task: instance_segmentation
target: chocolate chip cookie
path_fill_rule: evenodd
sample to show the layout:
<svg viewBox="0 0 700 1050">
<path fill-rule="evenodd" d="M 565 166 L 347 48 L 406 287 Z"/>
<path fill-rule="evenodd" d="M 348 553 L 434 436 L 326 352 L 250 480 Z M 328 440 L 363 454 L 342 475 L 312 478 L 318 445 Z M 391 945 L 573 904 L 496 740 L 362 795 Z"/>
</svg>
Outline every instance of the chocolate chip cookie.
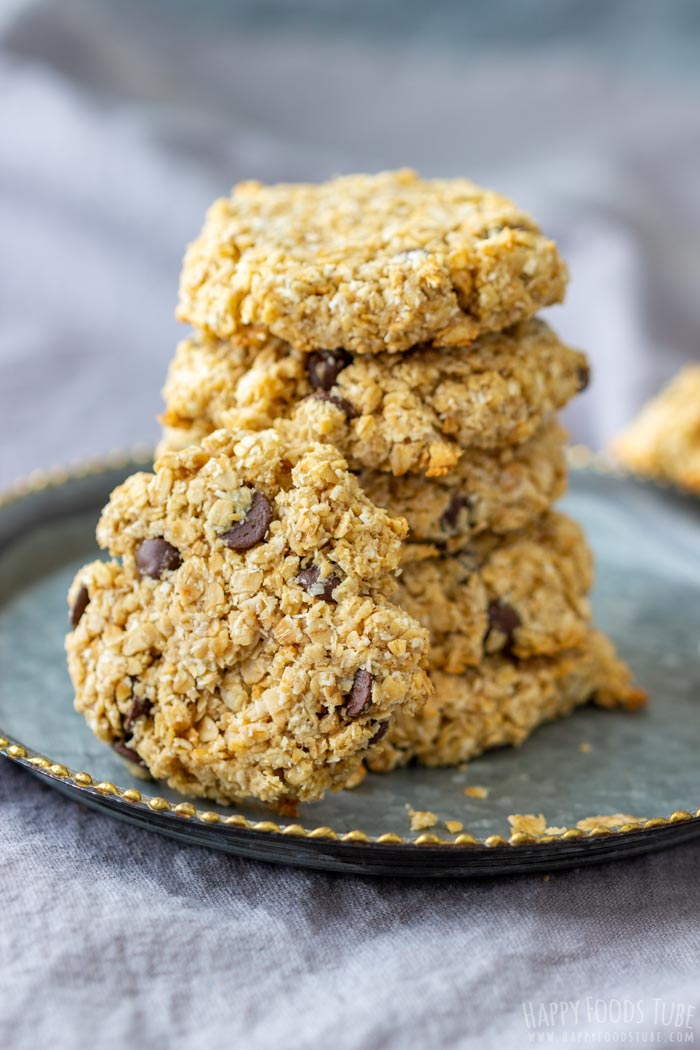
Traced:
<svg viewBox="0 0 700 1050">
<path fill-rule="evenodd" d="M 503 331 L 481 337 L 473 346 L 441 350 L 422 348 L 394 357 L 389 354 L 354 356 L 344 350 L 303 356 L 276 340 L 256 350 L 203 337 L 186 341 L 179 347 L 164 390 L 166 401 L 164 447 L 180 447 L 221 426 L 266 426 L 279 417 L 294 418 L 295 429 L 310 439 L 330 440 L 341 450 L 354 470 L 368 468 L 402 476 L 412 471 L 436 478 L 454 470 L 465 450 L 501 448 L 529 441 L 550 417 L 589 381 L 586 356 L 562 344 L 544 322 L 532 320 Z"/>
<path fill-rule="evenodd" d="M 524 530 L 501 538 L 484 533 L 458 554 L 434 557 L 427 546 L 406 545 L 397 602 L 431 632 L 430 667 L 456 675 L 482 662 L 486 656 L 501 652 L 523 659 L 552 654 L 582 645 L 588 634 L 591 614 L 587 596 L 592 584 L 592 559 L 580 527 L 564 515 L 552 512 Z M 411 560 L 415 549 L 423 556 L 422 560 Z"/>
<path fill-rule="evenodd" d="M 645 694 L 633 685 L 628 669 L 617 656 L 611 643 L 599 632 L 591 630 L 581 648 L 552 657 L 519 662 L 502 655 L 491 656 L 461 676 L 435 671 L 431 672 L 434 694 L 415 714 L 399 714 L 392 722 L 386 735 L 370 752 L 366 764 L 374 771 L 387 771 L 415 760 L 426 766 L 446 766 L 468 761 L 490 748 L 520 744 L 541 724 L 567 715 L 576 707 L 591 701 L 601 706 L 635 709 L 646 703 Z"/>
<path fill-rule="evenodd" d="M 491 450 L 466 449 L 452 471 L 427 482 L 421 475 L 407 474 L 400 477 L 369 469 L 358 472 L 358 479 L 370 499 L 394 515 L 406 518 L 409 526 L 409 540 L 430 543 L 446 553 L 461 551 L 470 540 L 486 531 L 495 534 L 505 534 L 522 528 L 544 513 L 566 491 L 567 473 L 565 449 L 566 433 L 556 421 L 550 419 L 524 444 Z"/>
<path fill-rule="evenodd" d="M 264 186 L 254 181 L 241 184 L 210 208 L 202 233 L 188 249 L 181 276 L 178 318 L 218 337 L 255 343 L 272 335 L 303 351 L 342 347 L 359 354 L 404 351 L 422 342 L 443 346 L 465 346 L 480 335 L 532 317 L 541 307 L 563 300 L 568 274 L 554 243 L 541 233 L 533 219 L 505 198 L 463 179 L 423 180 L 409 170 L 339 178 L 323 184 L 287 184 Z"/>
<path fill-rule="evenodd" d="M 153 473 L 136 474 L 115 490 L 98 524 L 98 540 L 114 560 L 89 564 L 77 574 L 69 595 L 73 630 L 67 638 L 69 666 L 76 694 L 76 705 L 98 737 L 181 792 L 226 801 L 250 795 L 270 803 L 286 799 L 314 800 L 355 773 L 366 751 L 399 706 L 412 710 L 431 692 L 426 673 L 427 631 L 390 599 L 406 526 L 369 501 L 335 448 L 320 444 L 288 446 L 279 431 L 218 432 L 197 447 L 161 456 Z"/>
</svg>

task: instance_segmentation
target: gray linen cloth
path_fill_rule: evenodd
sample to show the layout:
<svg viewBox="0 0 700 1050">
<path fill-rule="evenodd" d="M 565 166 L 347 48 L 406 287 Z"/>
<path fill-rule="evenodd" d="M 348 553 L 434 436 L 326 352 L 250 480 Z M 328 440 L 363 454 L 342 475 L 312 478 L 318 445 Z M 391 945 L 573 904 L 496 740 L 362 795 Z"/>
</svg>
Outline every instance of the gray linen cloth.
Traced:
<svg viewBox="0 0 700 1050">
<path fill-rule="evenodd" d="M 238 178 L 318 178 L 340 171 L 412 164 L 428 174 L 466 173 L 517 197 L 560 241 L 574 274 L 569 300 L 550 317 L 565 337 L 591 352 L 596 383 L 567 416 L 575 437 L 600 446 L 677 365 L 700 352 L 700 81 L 694 4 L 610 4 L 602 28 L 574 23 L 581 40 L 538 46 L 536 27 L 498 50 L 477 13 L 482 49 L 455 48 L 450 18 L 467 18 L 460 4 L 425 5 L 442 34 L 425 44 L 422 20 L 408 36 L 390 32 L 403 10 L 392 1 L 385 19 L 364 5 L 302 3 L 296 29 L 285 4 L 235 4 L 15 3 L 0 6 L 0 485 L 28 471 L 155 439 L 160 384 L 179 332 L 172 317 L 182 247 L 198 228 L 206 205 Z M 342 877 L 268 866 L 173 843 L 90 812 L 1 763 L 0 1047 L 234 1048 L 522 1047 L 551 1033 L 551 1045 L 656 1035 L 654 1046 L 696 1033 L 700 846 L 572 873 L 477 882 L 409 882 Z M 354 31 L 352 7 L 379 21 L 375 38 Z M 676 50 L 660 58 L 654 45 L 670 47 L 663 11 L 676 13 Z M 314 10 L 326 29 L 311 34 Z M 518 6 L 504 5 L 518 29 Z M 256 21 L 263 9 L 280 24 Z M 334 13 L 344 32 L 332 34 Z"/>
</svg>

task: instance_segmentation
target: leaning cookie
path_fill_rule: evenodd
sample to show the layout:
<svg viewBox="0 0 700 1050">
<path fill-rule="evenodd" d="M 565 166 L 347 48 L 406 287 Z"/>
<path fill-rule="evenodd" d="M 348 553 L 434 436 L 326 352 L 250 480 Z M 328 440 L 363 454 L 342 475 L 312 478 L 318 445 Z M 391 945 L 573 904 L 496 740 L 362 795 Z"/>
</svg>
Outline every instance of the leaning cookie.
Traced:
<svg viewBox="0 0 700 1050">
<path fill-rule="evenodd" d="M 423 180 L 409 170 L 339 178 L 326 183 L 265 186 L 255 182 L 241 183 L 229 199 L 218 200 L 210 209 L 202 233 L 187 251 L 181 276 L 178 318 L 218 337 L 255 343 L 272 335 L 303 351 L 343 347 L 356 353 L 401 352 L 423 342 L 443 346 L 466 345 L 480 335 L 531 317 L 543 306 L 563 300 L 568 273 L 553 242 L 544 236 L 530 217 L 505 198 L 463 179 Z"/>
<path fill-rule="evenodd" d="M 700 492 L 700 365 L 688 365 L 677 374 L 668 386 L 643 408 L 638 416 L 614 442 L 614 453 L 623 464 L 634 472 L 670 482 L 692 492 Z"/>
<path fill-rule="evenodd" d="M 431 556 L 429 547 L 406 544 L 397 602 L 431 632 L 430 667 L 456 675 L 482 662 L 487 656 L 502 652 L 523 659 L 554 654 L 583 645 L 589 633 L 591 613 L 587 595 L 592 585 L 592 559 L 580 526 L 564 515 L 551 512 L 522 531 L 499 538 L 485 533 L 459 554 Z M 411 560 L 414 550 L 424 555 L 421 560 Z"/>
<path fill-rule="evenodd" d="M 591 630 L 582 648 L 555 657 L 519 662 L 500 656 L 490 657 L 461 676 L 432 671 L 434 694 L 416 714 L 398 715 L 382 741 L 373 748 L 367 758 L 367 767 L 376 772 L 388 771 L 414 760 L 428 766 L 449 766 L 468 761 L 490 748 L 521 744 L 541 724 L 567 715 L 578 706 L 590 702 L 606 707 L 621 707 L 633 710 L 646 703 L 646 695 L 634 686 L 628 669 L 617 656 L 611 643 L 599 632 Z"/>
<path fill-rule="evenodd" d="M 261 428 L 282 417 L 294 417 L 295 429 L 311 440 L 328 440 L 340 448 L 353 469 L 373 469 L 402 476 L 412 471 L 436 478 L 454 470 L 465 450 L 489 450 L 525 443 L 589 381 L 586 356 L 564 345 L 544 322 L 533 320 L 484 337 L 472 346 L 440 350 L 419 348 L 394 358 L 390 355 L 354 356 L 343 349 L 302 355 L 276 340 L 256 350 L 203 337 L 186 341 L 179 347 L 165 387 L 166 410 L 162 419 L 165 427 L 163 447 L 182 447 L 220 426 Z"/>
<path fill-rule="evenodd" d="M 67 638 L 69 666 L 76 694 L 76 706 L 98 737 L 181 792 L 226 801 L 252 795 L 268 803 L 288 799 L 312 800 L 349 780 L 367 749 L 399 707 L 414 710 L 431 690 L 424 669 L 428 646 L 426 630 L 390 600 L 406 525 L 370 503 L 336 449 L 326 445 L 289 448 L 278 431 L 216 433 L 198 447 L 160 457 L 152 474 L 136 474 L 115 490 L 98 526 L 98 541 L 117 561 L 91 563 L 77 574 L 69 595 L 74 630 Z"/>
</svg>

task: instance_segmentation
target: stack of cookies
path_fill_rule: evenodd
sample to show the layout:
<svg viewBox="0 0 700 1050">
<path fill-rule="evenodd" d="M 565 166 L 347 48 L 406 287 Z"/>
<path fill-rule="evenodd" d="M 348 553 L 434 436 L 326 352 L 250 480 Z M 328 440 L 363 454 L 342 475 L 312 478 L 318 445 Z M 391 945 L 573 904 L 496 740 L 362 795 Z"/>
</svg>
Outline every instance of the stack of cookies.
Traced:
<svg viewBox="0 0 700 1050">
<path fill-rule="evenodd" d="M 521 741 L 539 724 L 591 699 L 604 706 L 636 706 L 642 699 L 610 644 L 592 625 L 588 596 L 592 583 L 591 556 L 579 526 L 551 507 L 566 488 L 565 436 L 555 414 L 589 382 L 586 357 L 565 345 L 535 313 L 563 298 L 568 274 L 555 246 L 514 204 L 465 180 L 423 181 L 410 171 L 341 178 L 322 185 L 239 185 L 230 198 L 216 202 L 184 261 L 178 316 L 195 330 L 178 348 L 165 386 L 164 432 L 155 474 L 128 481 L 106 509 L 98 537 L 123 564 L 84 570 L 71 591 L 72 610 L 87 600 L 68 648 L 79 705 L 96 731 L 181 789 L 216 797 L 311 798 L 355 778 L 361 764 L 383 771 L 416 759 L 430 766 L 463 762 L 487 748 Z M 173 549 L 144 585 L 139 551 L 152 540 Z M 145 650 L 150 656 L 129 669 L 129 617 Z M 121 608 L 111 667 L 104 645 L 117 595 Z M 242 529 L 257 537 L 250 548 L 229 544 L 225 537 Z M 212 631 L 225 658 L 210 659 Z M 229 712 L 246 715 L 234 733 Z M 163 638 L 170 647 L 167 671 L 163 662 Z M 233 566 L 221 543 L 238 552 Z M 293 676 L 291 693 L 278 688 Z"/>
</svg>

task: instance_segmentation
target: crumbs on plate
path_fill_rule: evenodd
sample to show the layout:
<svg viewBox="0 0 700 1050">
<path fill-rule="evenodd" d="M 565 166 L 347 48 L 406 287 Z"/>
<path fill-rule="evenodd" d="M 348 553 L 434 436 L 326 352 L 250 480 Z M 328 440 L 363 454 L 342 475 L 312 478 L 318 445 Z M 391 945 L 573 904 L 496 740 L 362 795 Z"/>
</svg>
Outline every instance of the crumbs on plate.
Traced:
<svg viewBox="0 0 700 1050">
<path fill-rule="evenodd" d="M 415 810 L 408 805 L 408 813 L 411 823 L 411 830 L 418 831 L 433 827 L 438 823 L 439 819 L 437 815 L 429 811 L 425 811 Z"/>
<path fill-rule="evenodd" d="M 641 823 L 642 818 L 620 813 L 614 814 L 598 816 L 591 816 L 578 821 L 576 826 L 579 830 L 588 831 L 600 826 L 612 829 L 630 823 Z"/>
<path fill-rule="evenodd" d="M 512 834 L 520 833 L 531 835 L 543 835 L 547 830 L 547 824 L 544 815 L 524 814 L 514 814 L 507 817 Z"/>
<path fill-rule="evenodd" d="M 489 789 L 480 785 L 471 785 L 464 788 L 464 794 L 470 797 L 480 799 L 486 799 L 489 794 Z"/>
</svg>

